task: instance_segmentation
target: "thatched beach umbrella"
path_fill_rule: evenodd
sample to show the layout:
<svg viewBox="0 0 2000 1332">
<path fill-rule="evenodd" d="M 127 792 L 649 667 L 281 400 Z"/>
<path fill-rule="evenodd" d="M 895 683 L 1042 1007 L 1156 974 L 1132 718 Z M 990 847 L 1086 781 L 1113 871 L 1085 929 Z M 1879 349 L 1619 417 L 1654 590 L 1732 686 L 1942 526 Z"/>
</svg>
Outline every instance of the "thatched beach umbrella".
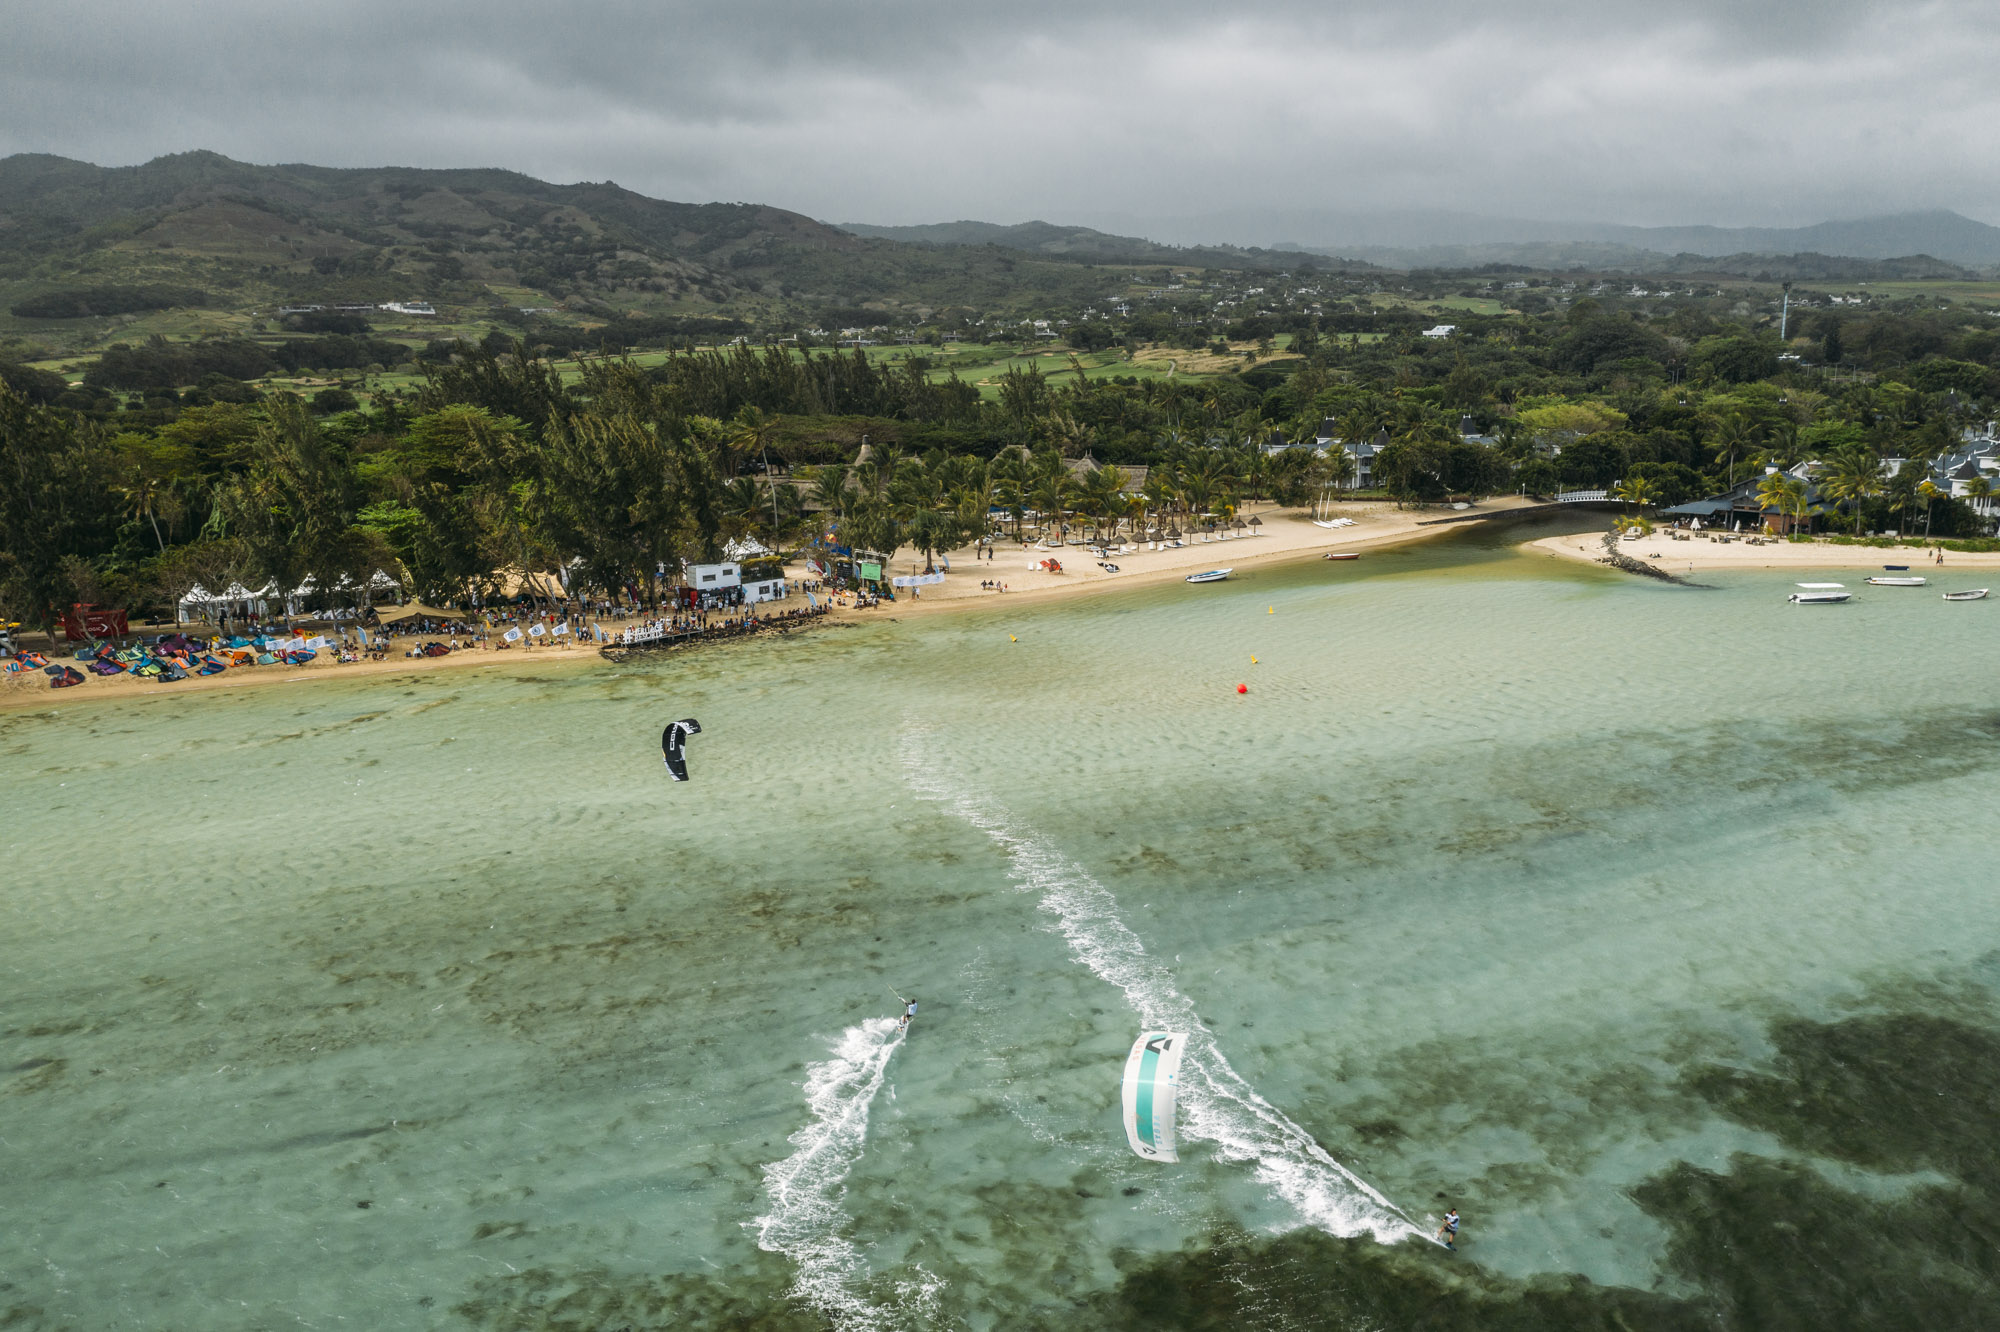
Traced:
<svg viewBox="0 0 2000 1332">
<path fill-rule="evenodd" d="M 1248 519 L 1248 525 L 1252 528 L 1261 528 L 1262 524 L 1261 517 L 1253 516 Z"/>
</svg>

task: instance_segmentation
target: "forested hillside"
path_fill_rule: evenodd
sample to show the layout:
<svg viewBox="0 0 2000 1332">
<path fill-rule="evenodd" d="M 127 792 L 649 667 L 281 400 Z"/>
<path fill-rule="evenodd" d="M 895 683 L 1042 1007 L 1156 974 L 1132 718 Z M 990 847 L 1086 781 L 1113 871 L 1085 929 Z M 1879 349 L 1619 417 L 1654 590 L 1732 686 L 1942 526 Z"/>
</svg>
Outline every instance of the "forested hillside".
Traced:
<svg viewBox="0 0 2000 1332">
<path fill-rule="evenodd" d="M 942 247 L 863 238 L 782 209 L 756 204 L 684 204 L 652 199 L 608 182 L 557 186 L 501 170 L 337 169 L 303 165 L 255 166 L 195 151 L 125 168 L 104 168 L 41 154 L 0 159 L 0 302 L 16 325 L 177 305 L 240 309 L 282 303 L 378 303 L 419 299 L 475 307 L 557 306 L 602 317 L 642 314 L 801 320 L 869 305 L 891 313 L 960 307 L 987 313 L 1089 298 L 1103 283 L 1073 263 L 978 245 Z M 1290 256 L 1284 266 L 1331 265 L 1327 260 Z M 1232 262 L 1251 267 L 1257 256 L 1237 255 Z M 1156 246 L 1155 263 L 1174 255 Z"/>
</svg>

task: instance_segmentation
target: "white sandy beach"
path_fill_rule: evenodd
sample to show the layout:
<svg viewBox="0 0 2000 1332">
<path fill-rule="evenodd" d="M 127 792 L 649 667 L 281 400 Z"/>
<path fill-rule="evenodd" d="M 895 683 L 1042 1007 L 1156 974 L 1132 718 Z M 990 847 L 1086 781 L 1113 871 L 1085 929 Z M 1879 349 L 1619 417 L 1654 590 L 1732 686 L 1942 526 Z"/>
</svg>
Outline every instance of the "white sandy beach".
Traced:
<svg viewBox="0 0 2000 1332">
<path fill-rule="evenodd" d="M 828 618 L 837 621 L 934 614 L 996 601 L 1023 608 L 1058 599 L 1178 581 L 1193 572 L 1214 568 L 1242 569 L 1338 551 L 1361 552 L 1455 530 L 1450 509 L 1399 509 L 1387 502 L 1357 502 L 1340 506 L 1338 515 L 1354 519 L 1354 525 L 1332 530 L 1315 525 L 1306 511 L 1265 504 L 1245 507 L 1241 515 L 1262 520 L 1256 534 L 1211 541 L 1189 540 L 1180 548 L 1115 554 L 1116 574 L 1100 567 L 1090 548 L 1074 544 L 1053 550 L 999 538 L 991 560 L 976 558 L 970 546 L 949 553 L 950 570 L 942 582 L 868 610 L 838 604 Z M 498 650 L 489 645 L 434 658 L 392 656 L 386 660 L 339 664 L 330 653 L 304 666 L 247 667 L 166 684 L 127 675 L 87 678 L 84 685 L 53 691 L 40 674 L 14 676 L 0 686 L 0 710 L 64 707 L 95 699 L 126 699 L 335 679 L 404 676 L 417 672 L 481 668 L 543 670 L 569 664 L 584 666 L 601 661 L 595 643 Z M 1479 504 L 1471 514 L 1495 514 L 1530 505 L 1511 496 Z M 886 572 L 898 575 L 923 571 L 923 559 L 903 552 Z M 790 579 L 812 577 L 801 561 L 787 568 Z M 1064 566 L 1059 575 L 1036 566 L 1052 556 Z M 983 580 L 1005 584 L 1006 592 L 980 588 Z M 796 594 L 780 610 L 804 604 Z M 605 625 L 613 632 L 631 620 Z"/>
<path fill-rule="evenodd" d="M 1935 549 L 1914 543 L 1888 547 L 1841 545 L 1826 541 L 1798 542 L 1775 540 L 1751 546 L 1740 539 L 1724 543 L 1697 535 L 1686 541 L 1671 540 L 1662 530 L 1640 540 L 1620 540 L 1619 553 L 1645 561 L 1673 575 L 1713 569 L 1826 569 L 1879 571 L 1886 565 L 1908 565 L 1911 573 L 1935 580 L 1956 570 L 1968 573 L 2000 571 L 2000 552 L 1978 553 L 1942 551 L 1942 564 L 1937 563 Z M 1527 543 L 1530 547 L 1564 558 L 1602 563 L 1605 553 L 1601 532 L 1548 537 Z"/>
</svg>

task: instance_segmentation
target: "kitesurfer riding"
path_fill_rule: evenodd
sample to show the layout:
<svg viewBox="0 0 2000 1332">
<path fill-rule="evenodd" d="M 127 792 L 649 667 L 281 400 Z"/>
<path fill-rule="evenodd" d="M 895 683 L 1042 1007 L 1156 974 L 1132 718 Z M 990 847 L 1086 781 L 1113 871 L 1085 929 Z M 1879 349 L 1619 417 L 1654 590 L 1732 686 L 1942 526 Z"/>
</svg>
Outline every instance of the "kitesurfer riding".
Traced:
<svg viewBox="0 0 2000 1332">
<path fill-rule="evenodd" d="M 1436 1232 L 1436 1238 L 1449 1249 L 1456 1251 L 1455 1239 L 1459 1229 L 1460 1220 L 1459 1215 L 1455 1208 L 1448 1208 L 1443 1221 Z"/>
<path fill-rule="evenodd" d="M 917 1012 L 917 1002 L 914 998 L 904 999 L 899 995 L 905 1005 L 905 1010 L 898 1023 L 899 1033 L 907 1031 Z"/>
</svg>

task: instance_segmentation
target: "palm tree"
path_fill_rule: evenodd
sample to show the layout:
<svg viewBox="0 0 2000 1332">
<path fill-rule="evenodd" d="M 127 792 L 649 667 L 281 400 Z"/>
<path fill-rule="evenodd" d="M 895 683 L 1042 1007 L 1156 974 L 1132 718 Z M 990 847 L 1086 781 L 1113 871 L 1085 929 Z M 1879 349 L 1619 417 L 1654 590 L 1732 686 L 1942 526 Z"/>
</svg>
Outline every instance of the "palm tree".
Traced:
<svg viewBox="0 0 2000 1332">
<path fill-rule="evenodd" d="M 1992 495 L 1992 484 L 1989 478 L 1980 475 L 1968 482 L 1965 491 L 1965 498 L 1980 502 L 1973 506 L 1980 514 L 1983 519 L 1989 519 L 1989 506 L 1984 502 Z"/>
<path fill-rule="evenodd" d="M 1925 501 L 1925 535 L 1928 540 L 1930 534 L 1935 501 L 1946 493 L 1927 476 L 1916 488 L 1916 494 Z"/>
<path fill-rule="evenodd" d="M 811 477 L 813 501 L 832 514 L 836 516 L 846 511 L 849 502 L 848 483 L 848 468 L 839 464 L 827 464 L 815 468 Z"/>
<path fill-rule="evenodd" d="M 1654 503 L 1654 494 L 1648 478 L 1640 477 L 1621 482 L 1614 490 L 1614 497 L 1623 502 L 1633 505 L 1640 513 L 1635 523 L 1645 531 L 1644 510 Z"/>
<path fill-rule="evenodd" d="M 1781 472 L 1773 472 L 1766 475 L 1758 485 L 1757 498 L 1765 509 L 1775 510 L 1786 519 L 1787 532 L 1793 531 L 1793 515 L 1801 516 L 1805 513 L 1807 489 L 1805 481 Z"/>
<path fill-rule="evenodd" d="M 1719 458 L 1725 454 L 1729 459 L 1729 485 L 1734 486 L 1734 468 L 1738 455 L 1755 443 L 1757 436 L 1757 427 L 1741 415 L 1732 415 L 1722 419 L 1718 426 L 1710 450 Z"/>
<path fill-rule="evenodd" d="M 1882 491 L 1880 457 L 1864 446 L 1854 446 L 1835 453 L 1828 461 L 1827 468 L 1818 481 L 1821 491 L 1837 501 L 1851 505 L 1854 534 L 1860 535 L 1865 501 Z"/>
</svg>

